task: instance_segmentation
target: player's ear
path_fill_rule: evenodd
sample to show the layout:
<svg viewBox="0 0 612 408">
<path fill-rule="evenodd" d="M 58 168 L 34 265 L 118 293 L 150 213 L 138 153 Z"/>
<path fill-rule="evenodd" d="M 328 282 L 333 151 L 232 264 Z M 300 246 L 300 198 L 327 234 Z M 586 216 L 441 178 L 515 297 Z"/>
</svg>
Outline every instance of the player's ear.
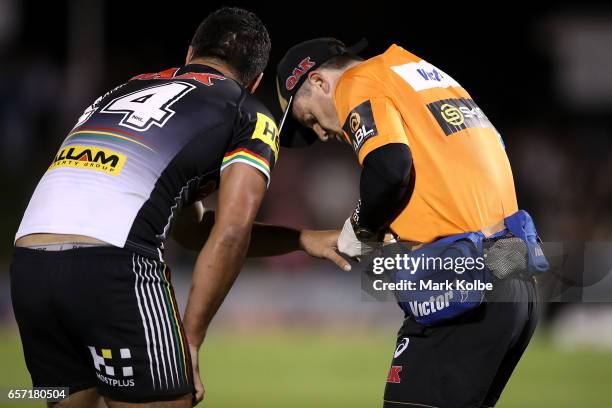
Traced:
<svg viewBox="0 0 612 408">
<path fill-rule="evenodd" d="M 188 65 L 191 60 L 193 56 L 193 47 L 190 45 L 188 49 L 188 52 L 186 56 L 185 64 Z"/>
<path fill-rule="evenodd" d="M 263 73 L 261 73 L 247 85 L 246 88 L 251 94 L 253 94 L 259 86 L 263 77 Z"/>
</svg>

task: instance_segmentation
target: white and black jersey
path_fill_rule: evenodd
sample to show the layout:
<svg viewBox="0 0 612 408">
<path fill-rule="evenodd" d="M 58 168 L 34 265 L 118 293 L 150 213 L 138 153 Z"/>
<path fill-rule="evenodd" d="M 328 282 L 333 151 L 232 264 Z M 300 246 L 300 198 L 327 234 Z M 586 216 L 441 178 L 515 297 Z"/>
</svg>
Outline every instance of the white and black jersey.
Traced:
<svg viewBox="0 0 612 408">
<path fill-rule="evenodd" d="M 139 75 L 102 96 L 86 109 L 76 125 L 68 134 L 38 185 L 29 203 L 15 239 L 34 233 L 52 233 L 86 235 L 147 256 L 160 257 L 174 216 L 181 207 L 194 201 L 196 194 L 213 192 L 218 187 L 221 171 L 235 162 L 245 163 L 259 169 L 269 181 L 271 170 L 278 158 L 279 142 L 276 125 L 269 111 L 240 85 L 208 66 L 194 64 L 179 68 L 173 68 L 159 73 Z"/>
</svg>

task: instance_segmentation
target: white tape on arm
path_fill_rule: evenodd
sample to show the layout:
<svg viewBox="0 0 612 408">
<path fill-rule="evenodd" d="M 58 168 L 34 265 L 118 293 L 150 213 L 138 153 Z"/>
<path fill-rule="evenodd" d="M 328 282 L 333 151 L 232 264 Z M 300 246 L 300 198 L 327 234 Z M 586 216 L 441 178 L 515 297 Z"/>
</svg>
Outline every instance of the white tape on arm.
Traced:
<svg viewBox="0 0 612 408">
<path fill-rule="evenodd" d="M 337 243 L 338 251 L 350 257 L 360 257 L 368 254 L 374 250 L 374 248 L 382 244 L 377 242 L 363 242 L 358 239 L 354 231 L 354 230 L 349 217 L 345 222 Z"/>
</svg>

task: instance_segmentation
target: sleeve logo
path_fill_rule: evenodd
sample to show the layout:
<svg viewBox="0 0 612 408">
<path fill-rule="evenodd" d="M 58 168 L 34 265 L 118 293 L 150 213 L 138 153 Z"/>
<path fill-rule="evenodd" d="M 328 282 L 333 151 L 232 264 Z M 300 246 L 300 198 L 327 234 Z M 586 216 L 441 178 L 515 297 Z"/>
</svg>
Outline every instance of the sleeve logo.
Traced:
<svg viewBox="0 0 612 408">
<path fill-rule="evenodd" d="M 443 104 L 440 108 L 441 115 L 444 120 L 448 123 L 455 126 L 459 126 L 465 123 L 465 118 L 463 114 L 459 108 L 455 106 L 448 104 Z"/>
<path fill-rule="evenodd" d="M 433 102 L 427 105 L 427 108 L 434 117 L 446 136 L 449 136 L 464 129 L 473 128 L 494 128 L 489 120 L 481 109 L 476 104 L 472 99 L 461 98 L 459 99 L 445 99 Z"/>
<path fill-rule="evenodd" d="M 263 114 L 258 112 L 257 115 L 257 122 L 254 131 L 252 135 L 252 139 L 259 139 L 270 147 L 274 153 L 275 160 L 278 160 L 279 148 L 279 133 L 276 125 L 274 120 Z"/>
<path fill-rule="evenodd" d="M 377 130 L 371 106 L 371 102 L 367 100 L 353 109 L 349 114 L 347 119 L 342 129 L 347 133 L 355 151 L 357 153 L 368 139 L 377 135 Z"/>
<path fill-rule="evenodd" d="M 361 120 L 360 115 L 356 112 L 352 112 L 349 118 L 349 122 L 351 131 L 353 132 L 357 132 L 360 126 Z"/>
</svg>

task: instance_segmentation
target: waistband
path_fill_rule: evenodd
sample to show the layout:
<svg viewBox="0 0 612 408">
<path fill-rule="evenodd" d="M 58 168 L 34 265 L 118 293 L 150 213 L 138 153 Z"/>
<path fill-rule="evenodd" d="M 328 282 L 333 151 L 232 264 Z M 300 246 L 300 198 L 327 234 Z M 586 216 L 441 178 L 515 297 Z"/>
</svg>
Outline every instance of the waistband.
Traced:
<svg viewBox="0 0 612 408">
<path fill-rule="evenodd" d="M 43 251 L 60 251 L 76 249 L 82 248 L 97 247 L 107 247 L 112 246 L 107 244 L 90 243 L 70 242 L 62 242 L 64 243 L 59 243 L 45 244 L 24 246 L 24 248 Z"/>
<path fill-rule="evenodd" d="M 59 250 L 50 250 L 34 249 L 26 247 L 13 247 L 13 259 L 27 260 L 38 260 L 53 259 L 57 260 L 64 259 L 87 258 L 112 257 L 129 259 L 131 263 L 131 258 L 135 255 L 143 255 L 135 251 L 129 249 L 112 246 L 88 246 Z M 156 257 L 144 256 L 157 261 L 160 261 Z"/>
</svg>

